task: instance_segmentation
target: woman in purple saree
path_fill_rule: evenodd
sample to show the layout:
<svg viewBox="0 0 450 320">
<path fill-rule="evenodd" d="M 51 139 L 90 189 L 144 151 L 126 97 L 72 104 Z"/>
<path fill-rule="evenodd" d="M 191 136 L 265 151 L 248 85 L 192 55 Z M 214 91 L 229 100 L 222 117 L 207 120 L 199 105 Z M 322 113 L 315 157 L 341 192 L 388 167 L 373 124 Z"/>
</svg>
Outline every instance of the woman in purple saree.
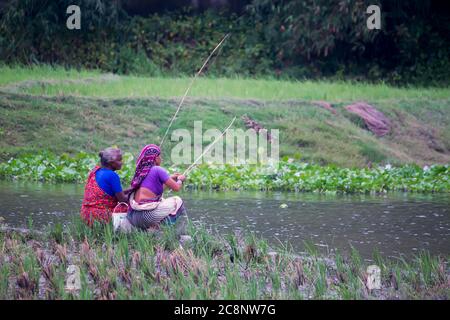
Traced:
<svg viewBox="0 0 450 320">
<path fill-rule="evenodd" d="M 161 197 L 165 186 L 174 191 L 178 191 L 182 189 L 182 184 L 185 179 L 183 175 L 177 173 L 169 175 L 167 171 L 160 166 L 162 161 L 160 148 L 156 145 L 150 144 L 143 148 L 136 162 L 136 170 L 131 185 L 132 191 L 129 199 L 130 207 L 127 216 L 127 218 L 134 227 L 145 230 L 158 228 L 161 223 L 173 224 L 181 215 L 185 215 L 185 210 L 183 202 L 181 198 L 177 196 L 166 198 Z"/>
</svg>

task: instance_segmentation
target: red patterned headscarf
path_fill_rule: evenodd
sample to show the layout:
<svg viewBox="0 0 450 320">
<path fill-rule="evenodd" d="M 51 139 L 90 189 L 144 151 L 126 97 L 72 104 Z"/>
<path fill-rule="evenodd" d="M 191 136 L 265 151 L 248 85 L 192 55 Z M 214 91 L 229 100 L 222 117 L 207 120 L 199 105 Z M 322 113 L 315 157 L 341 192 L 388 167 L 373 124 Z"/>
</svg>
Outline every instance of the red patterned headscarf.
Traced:
<svg viewBox="0 0 450 320">
<path fill-rule="evenodd" d="M 151 168 L 155 165 L 155 159 L 159 156 L 161 152 L 158 146 L 153 144 L 149 144 L 144 147 L 141 151 L 139 156 L 136 162 L 136 171 L 131 183 L 131 188 L 135 189 L 139 188 L 139 187 L 149 172 Z"/>
</svg>

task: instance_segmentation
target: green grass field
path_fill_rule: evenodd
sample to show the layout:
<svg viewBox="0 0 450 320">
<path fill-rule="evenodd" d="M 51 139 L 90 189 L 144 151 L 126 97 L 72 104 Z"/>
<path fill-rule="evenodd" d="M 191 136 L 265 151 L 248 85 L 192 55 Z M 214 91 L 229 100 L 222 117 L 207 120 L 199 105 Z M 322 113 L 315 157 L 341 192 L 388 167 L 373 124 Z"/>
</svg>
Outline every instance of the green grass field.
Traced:
<svg viewBox="0 0 450 320">
<path fill-rule="evenodd" d="M 92 71 L 88 71 L 84 70 L 80 71 L 73 69 L 68 70 L 61 67 L 54 67 L 46 65 L 36 66 L 32 67 L 16 66 L 10 66 L 2 65 L 0 68 L 0 86 L 11 84 L 21 81 L 29 80 L 58 79 L 70 79 L 82 77 L 98 77 L 100 74 L 100 72 Z"/>
<path fill-rule="evenodd" d="M 372 84 L 344 82 L 310 81 L 281 81 L 273 79 L 213 78 L 205 78 L 199 77 L 188 95 L 194 97 L 219 99 L 228 98 L 270 100 L 329 100 L 335 102 L 363 99 L 367 100 L 410 99 L 450 99 L 450 88 L 397 88 L 382 84 Z M 48 66 L 30 68 L 18 67 L 13 68 L 7 67 L 0 68 L 1 75 L 0 85 L 12 84 L 24 80 L 64 80 L 79 81 L 79 83 L 38 83 L 22 91 L 31 94 L 53 96 L 62 94 L 89 97 L 116 98 L 151 97 L 158 97 L 165 98 L 182 96 L 191 82 L 191 78 L 153 78 L 130 76 L 111 76 L 109 81 L 103 80 L 99 71 L 86 71 L 66 70 L 62 68 L 52 68 Z M 97 78 L 98 81 L 83 83 L 86 78 Z"/>
<path fill-rule="evenodd" d="M 203 120 L 203 130 L 210 128 L 224 129 L 234 116 L 238 116 L 234 128 L 246 128 L 240 116 L 247 115 L 269 129 L 280 129 L 280 154 L 322 164 L 336 164 L 340 166 L 359 167 L 372 163 L 417 163 L 421 165 L 450 162 L 450 89 L 396 88 L 381 84 L 314 82 L 293 82 L 273 80 L 199 78 L 194 84 L 172 129 L 183 128 L 192 129 L 194 121 Z M 187 78 L 143 78 L 128 76 L 106 75 L 96 71 L 79 71 L 43 66 L 31 68 L 2 66 L 0 70 L 0 159 L 5 160 L 15 155 L 42 150 L 47 150 L 57 153 L 97 152 L 107 146 L 116 145 L 134 154 L 146 143 L 159 143 L 175 110 L 191 79 Z M 363 99 L 387 115 L 394 124 L 392 133 L 379 139 L 367 130 L 344 109 L 346 105 Z M 324 100 L 334 105 L 337 115 L 314 104 L 314 100 Z M 171 147 L 176 144 L 170 142 L 165 145 L 164 156 L 169 160 Z"/>
</svg>

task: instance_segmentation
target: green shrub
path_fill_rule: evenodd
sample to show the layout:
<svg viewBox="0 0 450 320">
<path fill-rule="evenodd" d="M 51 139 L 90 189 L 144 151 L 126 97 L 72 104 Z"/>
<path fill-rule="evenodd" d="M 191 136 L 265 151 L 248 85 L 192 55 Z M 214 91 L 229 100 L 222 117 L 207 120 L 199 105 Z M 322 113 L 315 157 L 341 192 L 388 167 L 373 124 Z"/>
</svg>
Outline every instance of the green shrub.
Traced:
<svg viewBox="0 0 450 320">
<path fill-rule="evenodd" d="M 227 76 L 238 74 L 244 76 L 270 76 L 295 79 L 332 77 L 338 79 L 348 79 L 377 81 L 384 80 L 393 84 L 448 85 L 450 77 L 450 49 L 445 11 L 430 0 L 420 1 L 354 0 L 350 1 L 332 0 L 277 1 L 267 0 L 254 0 L 239 17 L 233 13 L 208 11 L 198 14 L 188 11 L 151 15 L 147 17 L 127 16 L 119 1 L 89 0 L 77 1 L 83 9 L 82 30 L 71 31 L 64 27 L 67 17 L 64 8 L 73 3 L 68 0 L 60 0 L 42 3 L 36 0 L 9 1 L 1 13 L 0 34 L 0 61 L 8 63 L 48 63 L 74 67 L 99 68 L 105 71 L 129 74 L 157 75 L 161 72 L 170 75 L 176 74 L 193 75 L 214 47 L 226 32 L 232 35 L 221 48 L 219 54 L 220 62 L 211 64 L 207 71 L 210 75 Z M 366 8 L 371 4 L 379 4 L 382 8 L 382 29 L 372 31 L 366 27 Z"/>
</svg>

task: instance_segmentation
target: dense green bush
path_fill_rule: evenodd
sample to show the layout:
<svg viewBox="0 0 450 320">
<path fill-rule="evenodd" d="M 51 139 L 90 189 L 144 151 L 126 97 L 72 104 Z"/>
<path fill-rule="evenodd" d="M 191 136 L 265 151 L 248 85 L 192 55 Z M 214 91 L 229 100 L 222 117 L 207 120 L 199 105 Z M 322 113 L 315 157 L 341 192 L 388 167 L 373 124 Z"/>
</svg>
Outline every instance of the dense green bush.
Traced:
<svg viewBox="0 0 450 320">
<path fill-rule="evenodd" d="M 431 85 L 450 83 L 450 37 L 448 9 L 435 1 L 363 0 L 305 0 L 299 1 L 273 0 L 254 0 L 241 16 L 228 12 L 212 12 L 194 13 L 188 10 L 162 14 L 154 14 L 147 17 L 129 16 L 121 9 L 120 1 L 82 0 L 76 2 L 82 9 L 82 30 L 69 31 L 66 27 L 66 7 L 74 1 L 64 0 L 45 2 L 34 0 L 10 1 L 1 14 L 0 35 L 0 60 L 7 63 L 52 63 L 75 67 L 99 68 L 103 70 L 125 74 L 132 73 L 145 75 L 176 74 L 192 75 L 200 66 L 213 47 L 227 32 L 232 35 L 222 48 L 217 62 L 210 65 L 208 74 L 223 76 L 239 74 L 245 76 L 271 76 L 293 78 L 317 78 L 328 77 L 362 79 L 378 81 L 384 80 L 397 84 L 411 83 Z M 366 26 L 366 7 L 371 4 L 379 4 L 382 8 L 382 30 L 368 30 Z"/>
</svg>

